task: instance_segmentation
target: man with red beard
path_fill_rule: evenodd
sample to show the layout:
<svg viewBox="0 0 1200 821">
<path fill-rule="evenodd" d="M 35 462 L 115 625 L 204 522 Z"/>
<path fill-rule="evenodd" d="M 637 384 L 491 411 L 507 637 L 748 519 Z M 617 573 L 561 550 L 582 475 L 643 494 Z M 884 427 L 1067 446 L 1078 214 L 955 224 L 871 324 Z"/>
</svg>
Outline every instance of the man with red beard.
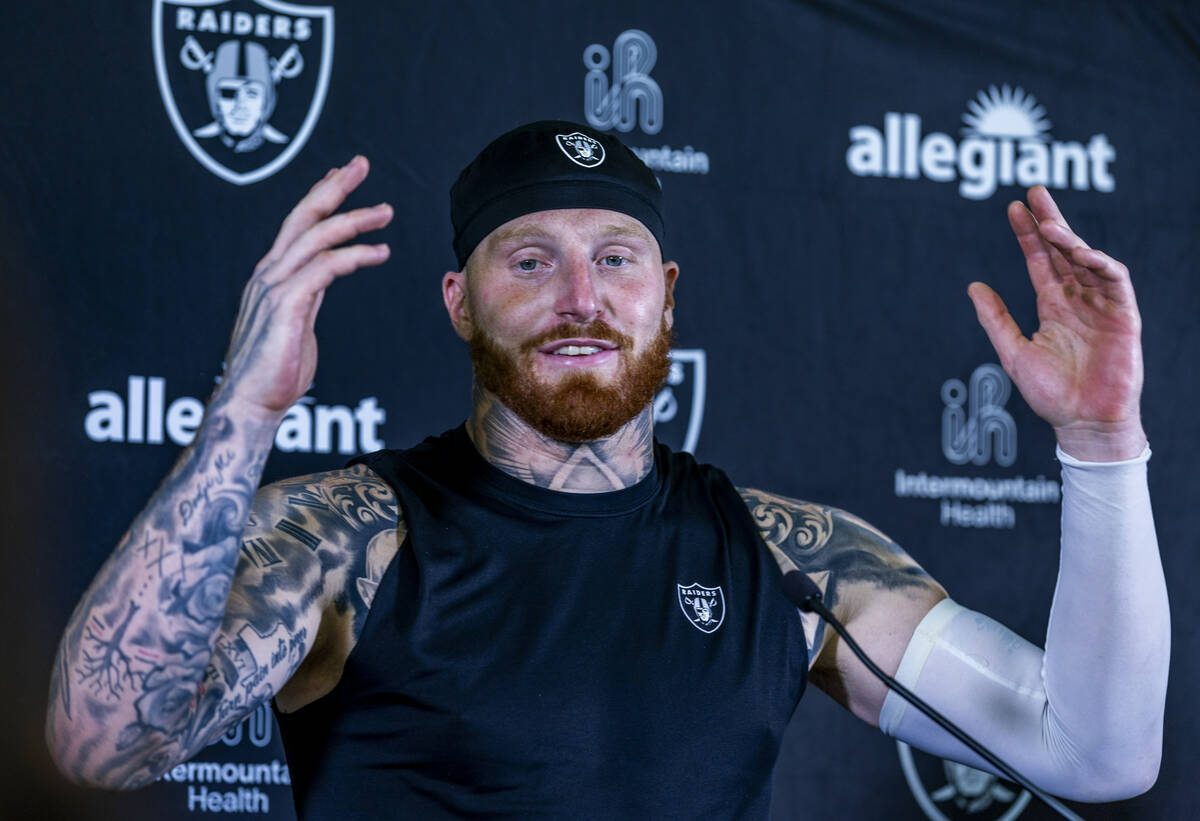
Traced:
<svg viewBox="0 0 1200 821">
<path fill-rule="evenodd" d="M 780 572 L 804 571 L 876 662 L 1049 790 L 1084 800 L 1105 800 L 1146 790 L 1157 775 L 1169 648 L 1167 605 L 1145 480 L 1148 450 L 1140 422 L 1140 321 L 1125 267 L 1076 238 L 1043 187 L 1008 210 L 1039 298 L 1040 331 L 1026 340 L 987 285 L 969 289 L 981 322 L 1026 401 L 1056 429 L 1064 481 L 1062 562 L 1044 651 L 960 605 L 879 530 L 841 510 L 733 486 L 724 473 L 653 442 L 651 400 L 666 374 L 678 265 L 664 260 L 661 192 L 651 172 L 615 137 L 557 120 L 526 125 L 496 139 L 463 171 L 450 196 L 459 269 L 444 275 L 443 296 L 453 327 L 469 343 L 475 372 L 473 412 L 463 425 L 407 450 L 369 453 L 346 468 L 256 488 L 277 424 L 312 381 L 316 359 L 312 323 L 333 279 L 387 259 L 388 247 L 353 242 L 391 219 L 388 205 L 336 212 L 368 172 L 362 157 L 326 175 L 295 208 L 247 286 L 220 385 L 199 432 L 87 591 L 64 633 L 52 688 L 46 736 L 62 771 L 83 782 L 118 788 L 140 786 L 194 754 L 268 698 L 278 712 L 301 818 L 765 818 L 779 739 L 808 679 L 867 722 L 936 754 L 983 766 L 973 754 L 887 692 L 835 636 L 784 599 Z M 161 560 L 146 563 L 138 547 L 152 544 Z"/>
</svg>

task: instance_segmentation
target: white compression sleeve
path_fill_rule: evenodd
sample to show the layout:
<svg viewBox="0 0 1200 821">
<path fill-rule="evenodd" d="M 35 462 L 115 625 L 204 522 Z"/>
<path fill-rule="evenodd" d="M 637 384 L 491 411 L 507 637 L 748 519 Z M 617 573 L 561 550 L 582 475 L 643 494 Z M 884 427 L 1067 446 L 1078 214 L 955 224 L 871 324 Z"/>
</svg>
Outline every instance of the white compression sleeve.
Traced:
<svg viewBox="0 0 1200 821">
<path fill-rule="evenodd" d="M 919 624 L 902 659 L 896 678 L 1048 792 L 1082 800 L 1101 801 L 1130 796 L 1147 790 L 1157 776 L 1169 658 L 1170 630 L 1166 593 L 1146 482 L 1147 449 L 1138 459 L 1112 463 L 1083 463 L 1059 451 L 1063 482 L 1061 559 L 1044 652 L 989 618 L 944 599 Z M 991 771 L 991 767 L 922 714 L 889 691 L 878 719 L 884 732 L 931 753 Z"/>
</svg>

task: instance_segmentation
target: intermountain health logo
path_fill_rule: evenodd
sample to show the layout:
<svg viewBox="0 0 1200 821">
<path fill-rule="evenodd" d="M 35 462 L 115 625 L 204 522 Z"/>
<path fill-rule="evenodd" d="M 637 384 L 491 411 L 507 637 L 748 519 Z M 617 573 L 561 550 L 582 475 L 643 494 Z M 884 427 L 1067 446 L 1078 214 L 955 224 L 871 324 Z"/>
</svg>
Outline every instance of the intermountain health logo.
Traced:
<svg viewBox="0 0 1200 821">
<path fill-rule="evenodd" d="M 965 464 L 969 461 L 977 465 L 985 465 L 994 458 L 997 464 L 1007 467 L 1015 462 L 1017 454 L 1017 432 L 1015 422 L 1004 407 L 1011 392 L 1011 383 L 1006 373 L 998 365 L 988 363 L 978 366 L 971 375 L 969 387 L 956 377 L 943 382 L 941 393 L 944 406 L 942 421 L 942 451 L 947 460 L 956 465 Z"/>
<path fill-rule="evenodd" d="M 168 785 L 167 789 L 175 794 L 179 805 L 186 805 L 188 812 L 224 812 L 244 814 L 270 814 L 272 797 L 279 804 L 288 800 L 290 774 L 287 764 L 275 758 L 264 760 L 261 751 L 271 745 L 274 723 L 269 706 L 261 704 L 241 722 L 230 728 L 224 735 L 210 743 L 208 754 L 175 766 L 161 775 L 156 781 Z M 210 749 L 220 741 L 235 754 L 232 758 L 219 748 Z"/>
<path fill-rule="evenodd" d="M 154 0 L 152 29 L 156 72 L 162 100 L 174 129 L 191 154 L 208 170 L 231 183 L 241 185 L 260 181 L 284 167 L 301 150 L 312 132 L 324 104 L 333 58 L 333 9 L 267 0 Z"/>
<path fill-rule="evenodd" d="M 650 73 L 658 60 L 658 49 L 652 37 L 643 30 L 628 29 L 616 37 L 611 50 L 603 44 L 593 42 L 583 50 L 583 62 L 586 69 L 584 88 L 584 106 L 587 123 L 598 129 L 628 133 L 636 128 L 646 135 L 657 135 L 663 128 L 664 98 L 663 91 Z M 687 144 L 680 149 L 664 144 L 657 147 L 629 147 L 651 170 L 677 173 L 709 174 L 710 164 L 708 155 Z"/>
<path fill-rule="evenodd" d="M 1001 367 L 993 363 L 984 363 L 975 368 L 967 382 L 954 377 L 943 381 L 940 393 L 943 404 L 940 435 L 942 456 L 954 466 L 972 465 L 982 467 L 992 462 L 1001 467 L 1013 466 L 1017 458 L 1017 425 L 1005 405 L 1011 393 L 1011 381 Z M 892 478 L 896 498 L 938 500 L 938 522 L 945 527 L 990 528 L 1011 529 L 1016 527 L 1016 503 L 1058 504 L 1061 494 L 1059 483 L 1040 475 L 1032 479 L 1022 476 L 1000 477 L 957 473 L 952 475 L 896 468 Z"/>
<path fill-rule="evenodd" d="M 998 89 L 993 85 L 967 102 L 967 110 L 962 116 L 961 141 L 941 131 L 922 134 L 923 122 L 917 113 L 885 112 L 883 130 L 870 125 L 855 125 L 849 131 L 850 145 L 846 153 L 847 168 L 857 176 L 915 180 L 922 178 L 937 182 L 957 182 L 960 195 L 970 200 L 988 199 L 1000 185 L 1032 186 L 1040 183 L 1050 188 L 1114 192 L 1116 183 L 1110 167 L 1117 153 L 1104 134 L 1093 134 L 1086 143 L 1052 139 L 1045 110 L 1030 93 L 1005 85 Z"/>
</svg>

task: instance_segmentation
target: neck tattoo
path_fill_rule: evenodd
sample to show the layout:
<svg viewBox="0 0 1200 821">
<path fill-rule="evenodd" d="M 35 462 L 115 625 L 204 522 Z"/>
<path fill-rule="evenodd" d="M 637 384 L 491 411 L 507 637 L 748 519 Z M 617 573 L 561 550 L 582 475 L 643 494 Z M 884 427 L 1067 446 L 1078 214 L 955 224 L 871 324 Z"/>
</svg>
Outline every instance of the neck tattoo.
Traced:
<svg viewBox="0 0 1200 821">
<path fill-rule="evenodd" d="M 539 487 L 560 491 L 584 493 L 608 492 L 632 486 L 647 476 L 654 464 L 651 410 L 648 406 L 610 437 L 583 443 L 564 442 L 548 438 L 531 427 L 485 389 L 475 386 L 473 393 L 474 410 L 467 424 L 467 431 L 479 453 L 489 462 L 509 475 Z"/>
</svg>

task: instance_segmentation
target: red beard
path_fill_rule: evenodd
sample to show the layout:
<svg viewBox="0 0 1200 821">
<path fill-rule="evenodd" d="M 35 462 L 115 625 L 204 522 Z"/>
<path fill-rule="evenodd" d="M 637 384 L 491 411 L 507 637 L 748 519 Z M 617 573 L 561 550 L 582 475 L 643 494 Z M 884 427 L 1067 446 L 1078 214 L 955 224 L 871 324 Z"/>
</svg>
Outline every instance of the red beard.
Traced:
<svg viewBox="0 0 1200 821">
<path fill-rule="evenodd" d="M 493 393 L 505 405 L 537 431 L 552 439 L 568 442 L 592 441 L 612 435 L 647 407 L 668 375 L 672 335 L 664 317 L 658 333 L 647 348 L 627 363 L 612 385 L 602 386 L 593 374 L 569 372 L 552 387 L 535 379 L 530 368 L 500 346 L 480 328 L 475 331 L 469 343 L 475 377 L 479 385 Z M 616 343 L 624 356 L 632 351 L 633 341 L 600 319 L 587 324 L 565 323 L 521 344 L 520 358 L 525 361 L 544 345 L 558 339 L 583 337 Z"/>
</svg>

